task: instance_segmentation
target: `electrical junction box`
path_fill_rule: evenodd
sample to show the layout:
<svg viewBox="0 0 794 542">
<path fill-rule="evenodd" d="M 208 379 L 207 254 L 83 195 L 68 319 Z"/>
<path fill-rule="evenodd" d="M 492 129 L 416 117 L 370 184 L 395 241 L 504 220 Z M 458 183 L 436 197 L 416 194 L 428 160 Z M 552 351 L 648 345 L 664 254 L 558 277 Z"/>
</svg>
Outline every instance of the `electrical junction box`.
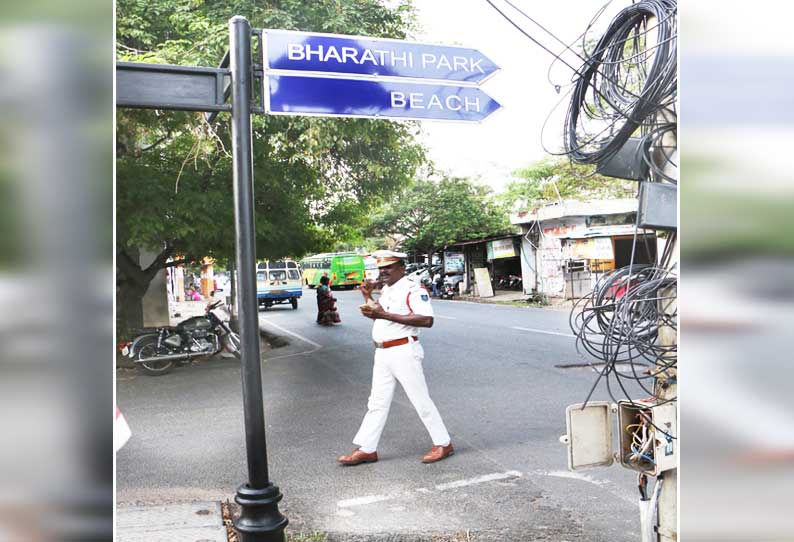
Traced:
<svg viewBox="0 0 794 542">
<path fill-rule="evenodd" d="M 654 476 L 664 471 L 677 468 L 677 409 L 675 401 L 659 405 L 645 401 L 620 401 L 618 405 L 618 417 L 620 456 L 620 462 L 624 467 L 646 473 Z M 643 445 L 647 446 L 647 450 L 643 450 L 641 455 L 636 451 Z"/>
<path fill-rule="evenodd" d="M 600 466 L 609 466 L 613 464 L 612 419 L 613 406 L 606 402 L 594 401 L 588 403 L 584 410 L 581 404 L 570 405 L 566 409 L 566 416 L 567 434 L 559 439 L 568 445 L 568 465 L 570 470 L 584 469 Z"/>
<path fill-rule="evenodd" d="M 655 182 L 644 182 L 640 183 L 638 215 L 639 226 L 644 228 L 664 230 L 675 230 L 677 226 L 677 185 Z"/>
<path fill-rule="evenodd" d="M 617 152 L 602 162 L 597 164 L 596 172 L 602 175 L 606 176 L 640 181 L 646 179 L 648 174 L 648 166 L 644 158 L 644 146 L 648 144 L 640 138 L 629 138 Z"/>
<path fill-rule="evenodd" d="M 600 401 L 592 401 L 583 409 L 581 403 L 568 406 L 566 410 L 567 433 L 559 438 L 568 447 L 568 469 L 574 470 L 613 465 L 615 458 L 626 468 L 655 476 L 664 471 L 677 467 L 677 443 L 676 402 L 659 405 L 645 401 L 622 401 L 616 404 Z M 612 425 L 618 423 L 618 453 L 614 452 Z"/>
</svg>

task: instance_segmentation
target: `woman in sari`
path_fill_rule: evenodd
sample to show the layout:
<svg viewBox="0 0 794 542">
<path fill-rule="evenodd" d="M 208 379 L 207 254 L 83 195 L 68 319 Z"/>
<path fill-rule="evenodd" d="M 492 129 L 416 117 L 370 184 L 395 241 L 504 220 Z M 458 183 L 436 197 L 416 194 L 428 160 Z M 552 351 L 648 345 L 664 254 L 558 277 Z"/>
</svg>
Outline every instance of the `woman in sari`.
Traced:
<svg viewBox="0 0 794 542">
<path fill-rule="evenodd" d="M 327 276 L 322 276 L 320 282 L 320 284 L 317 288 L 317 303 L 318 307 L 317 324 L 329 326 L 341 322 L 340 318 L 335 305 L 336 300 L 332 294 L 329 285 L 329 280 Z"/>
</svg>

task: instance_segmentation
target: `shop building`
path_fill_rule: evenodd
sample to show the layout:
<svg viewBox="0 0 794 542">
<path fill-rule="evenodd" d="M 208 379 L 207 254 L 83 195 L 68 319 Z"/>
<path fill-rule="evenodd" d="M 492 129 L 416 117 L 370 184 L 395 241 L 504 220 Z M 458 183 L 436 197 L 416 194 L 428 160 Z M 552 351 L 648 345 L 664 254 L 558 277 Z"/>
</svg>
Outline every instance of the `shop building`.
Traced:
<svg viewBox="0 0 794 542">
<path fill-rule="evenodd" d="M 605 272 L 628 265 L 632 260 L 636 263 L 654 263 L 661 248 L 657 246 L 663 239 L 657 240 L 655 230 L 635 229 L 637 200 L 632 198 L 588 201 L 567 200 L 513 215 L 510 223 L 521 227 L 520 261 L 524 292 L 528 294 L 536 292 L 550 297 L 574 299 L 586 295 Z"/>
</svg>

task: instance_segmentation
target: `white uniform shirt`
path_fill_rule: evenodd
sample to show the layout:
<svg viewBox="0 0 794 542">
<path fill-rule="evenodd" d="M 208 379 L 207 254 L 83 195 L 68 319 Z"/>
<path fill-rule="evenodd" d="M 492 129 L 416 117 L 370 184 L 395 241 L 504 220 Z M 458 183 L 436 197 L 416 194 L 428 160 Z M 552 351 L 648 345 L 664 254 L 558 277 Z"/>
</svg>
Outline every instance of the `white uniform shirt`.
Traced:
<svg viewBox="0 0 794 542">
<path fill-rule="evenodd" d="M 430 301 L 430 296 L 425 289 L 404 276 L 398 282 L 391 286 L 383 286 L 381 297 L 377 300 L 386 312 L 402 315 L 416 314 L 426 316 L 434 316 Z M 383 319 L 376 319 L 373 324 L 372 337 L 375 342 L 380 342 L 412 336 L 417 336 L 419 332 L 418 328 L 401 324 Z"/>
</svg>

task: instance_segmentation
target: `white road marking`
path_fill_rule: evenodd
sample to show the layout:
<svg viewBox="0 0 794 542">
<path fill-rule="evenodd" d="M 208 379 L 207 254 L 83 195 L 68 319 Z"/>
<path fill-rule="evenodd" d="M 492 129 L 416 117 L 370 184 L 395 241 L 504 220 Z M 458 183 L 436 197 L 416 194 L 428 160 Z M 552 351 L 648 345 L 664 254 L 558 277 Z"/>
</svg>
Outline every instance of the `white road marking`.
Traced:
<svg viewBox="0 0 794 542">
<path fill-rule="evenodd" d="M 555 477 L 564 478 L 574 479 L 591 483 L 598 486 L 602 486 L 608 484 L 608 482 L 604 480 L 599 480 L 595 479 L 590 476 L 583 474 L 575 472 L 567 471 L 554 471 L 550 472 L 538 472 L 538 474 Z"/>
<path fill-rule="evenodd" d="M 394 496 L 386 495 L 373 495 L 371 496 L 367 496 L 356 498 L 339 501 L 337 502 L 337 506 L 343 508 L 363 505 L 389 500 L 395 497 Z"/>
<path fill-rule="evenodd" d="M 493 481 L 522 477 L 522 473 L 518 471 L 506 471 L 508 472 L 489 474 L 474 478 L 437 485 L 434 489 L 423 488 L 417 488 L 413 491 L 423 494 L 431 494 L 435 491 L 443 491 Z M 347 508 L 381 502 L 401 497 L 410 497 L 410 493 L 404 491 L 386 495 L 372 495 L 338 501 L 337 508 Z"/>
<path fill-rule="evenodd" d="M 295 337 L 302 341 L 303 341 L 312 345 L 319 349 L 323 346 L 315 342 L 296 333 L 286 329 L 274 323 L 270 320 L 262 318 L 267 324 L 272 326 L 284 333 Z"/>
<path fill-rule="evenodd" d="M 576 336 L 572 334 L 549 331 L 530 328 L 520 327 L 516 326 L 512 326 L 511 329 L 530 332 L 560 336 L 575 338 Z"/>
<path fill-rule="evenodd" d="M 435 318 L 446 319 L 451 320 L 455 320 L 458 318 L 456 317 L 447 316 L 441 315 L 435 315 Z"/>
<path fill-rule="evenodd" d="M 490 474 L 470 479 L 456 481 L 438 485 L 435 486 L 435 490 L 440 491 L 473 485 L 496 480 L 501 480 L 511 478 L 521 477 L 523 473 L 516 471 L 506 471 L 508 472 Z"/>
</svg>

